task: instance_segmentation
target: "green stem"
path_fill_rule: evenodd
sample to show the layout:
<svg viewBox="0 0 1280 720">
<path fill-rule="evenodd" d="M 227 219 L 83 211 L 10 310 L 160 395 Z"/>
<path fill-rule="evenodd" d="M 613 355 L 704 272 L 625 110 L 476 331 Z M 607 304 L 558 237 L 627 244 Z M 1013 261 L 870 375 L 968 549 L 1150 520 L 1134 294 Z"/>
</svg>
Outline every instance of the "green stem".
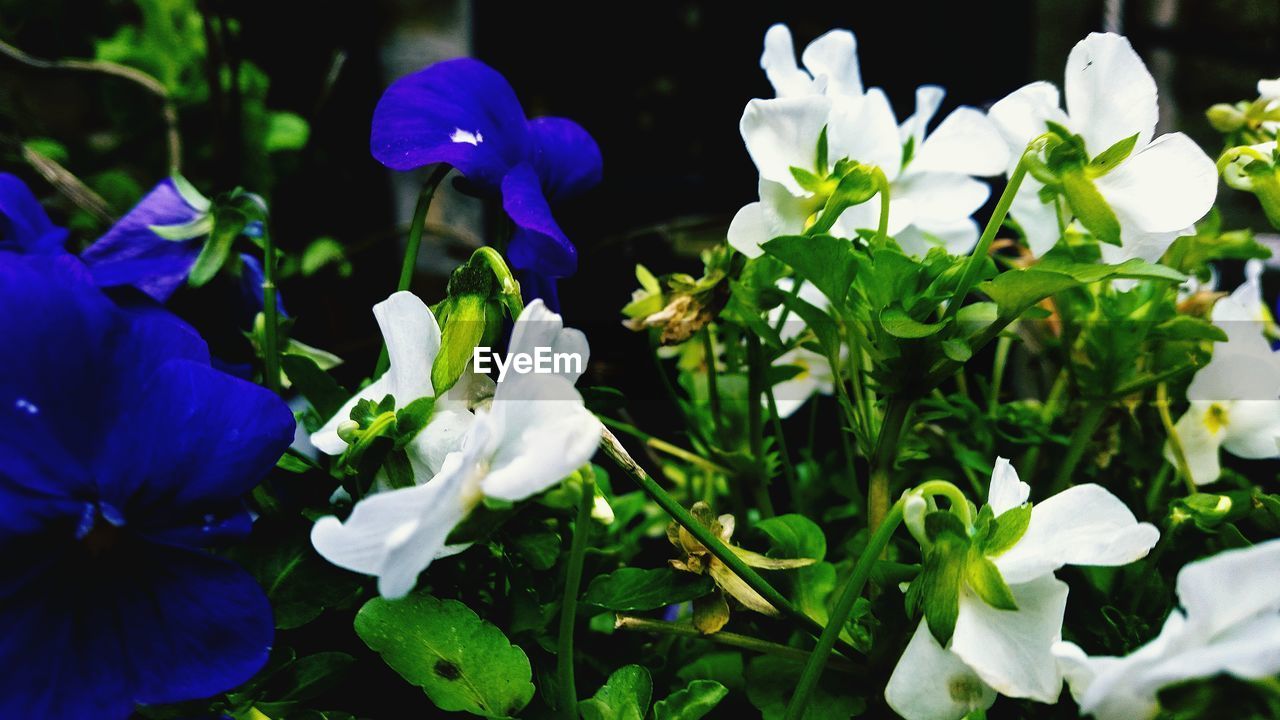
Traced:
<svg viewBox="0 0 1280 720">
<path fill-rule="evenodd" d="M 1069 447 L 1053 483 L 1053 492 L 1059 492 L 1069 486 L 1071 478 L 1091 440 L 1101 424 L 1107 409 L 1107 404 L 1103 402 L 1093 402 L 1088 405 L 1075 430 L 1070 437 Z"/>
<path fill-rule="evenodd" d="M 777 408 L 774 389 L 771 385 L 766 391 L 766 399 L 774 433 L 778 445 L 778 449 L 792 504 L 797 512 L 804 513 L 796 471 L 789 456 L 789 452 L 781 420 Z"/>
<path fill-rule="evenodd" d="M 420 249 L 428 212 L 435 192 L 441 182 L 451 169 L 449 165 L 442 163 L 435 166 L 420 191 L 409 230 L 405 252 L 397 285 L 397 291 L 406 291 L 410 288 Z M 374 378 L 381 376 L 389 367 L 389 354 L 384 344 L 374 372 Z"/>
<path fill-rule="evenodd" d="M 591 526 L 591 514 L 594 502 L 594 482 L 593 473 L 589 467 L 581 475 L 581 496 L 569 555 L 566 567 L 566 576 L 560 617 L 557 656 L 557 670 L 560 699 L 560 715 L 568 720 L 577 720 L 578 713 L 574 666 L 574 631 L 578 598 L 582 578 L 584 557 Z"/>
<path fill-rule="evenodd" d="M 807 651 L 754 637 L 726 631 L 720 631 L 710 634 L 704 634 L 689 622 L 672 622 L 618 614 L 615 621 L 615 629 L 633 631 L 657 633 L 676 636 L 701 639 L 728 646 L 800 661 L 806 660 L 811 654 Z M 832 668 L 845 673 L 859 673 L 866 672 L 864 668 L 842 657 L 836 656 L 830 664 Z"/>
<path fill-rule="evenodd" d="M 1189 494 L 1198 493 L 1184 449 L 1169 410 L 1169 403 L 1166 383 L 1158 383 L 1155 404 L 1162 424 L 1166 432 L 1168 439 L 1179 473 L 1183 478 Z"/>
<path fill-rule="evenodd" d="M 763 352 L 758 337 L 753 334 L 747 334 L 746 339 L 748 362 L 748 419 L 750 450 L 756 469 L 753 480 L 753 488 L 758 508 L 764 517 L 771 517 L 775 514 L 768 488 L 771 479 L 768 474 L 764 455 L 763 438 L 763 414 L 765 407 L 766 384 Z"/>
<path fill-rule="evenodd" d="M 722 418 L 717 376 L 716 359 L 710 324 L 702 332 L 704 352 L 704 360 L 707 370 L 708 396 L 716 442 L 719 446 L 724 443 L 724 432 L 722 426 Z"/>
<path fill-rule="evenodd" d="M 809 656 L 786 712 L 785 720 L 798 720 L 803 717 L 811 694 L 816 686 L 826 665 L 829 656 L 841 632 L 847 623 L 857 600 L 861 595 L 872 570 L 903 518 L 903 501 L 899 500 L 889 510 L 882 523 L 875 530 L 844 588 L 823 632 Z"/>
<path fill-rule="evenodd" d="M 1024 152 L 1009 179 L 986 226 L 963 271 L 954 294 L 945 311 L 944 319 L 954 316 L 977 280 L 998 231 L 1003 224 L 1020 186 L 1027 172 L 1027 152 Z"/>
<path fill-rule="evenodd" d="M 882 243 L 888 240 L 888 224 L 890 205 L 890 184 L 887 177 L 879 167 L 875 167 L 873 173 L 879 192 L 880 202 L 880 214 L 877 232 L 877 239 Z"/>
<path fill-rule="evenodd" d="M 625 433 L 643 441 L 649 447 L 655 450 L 698 466 L 706 470 L 727 476 L 733 474 L 730 470 L 698 455 L 693 452 L 656 437 L 630 424 L 602 416 L 598 416 L 602 423 L 611 428 Z"/>
<path fill-rule="evenodd" d="M 798 609 L 698 521 L 639 466 L 612 433 L 605 429 L 602 435 L 602 450 L 640 486 L 642 490 L 713 555 L 774 607 L 798 623 L 807 631 L 817 636 L 824 632 L 822 625 Z M 856 653 L 856 648 L 847 646 Z"/>
<path fill-rule="evenodd" d="M 992 378 L 988 394 L 988 417 L 994 418 L 999 406 L 999 397 L 1008 357 L 1012 344 L 1012 338 L 1008 336 L 1000 336 L 997 340 L 992 372 Z"/>
<path fill-rule="evenodd" d="M 280 370 L 279 361 L 277 289 L 275 283 L 275 252 L 268 223 L 263 222 L 262 238 L 264 255 L 263 262 L 263 279 L 261 287 L 263 295 L 264 318 L 263 341 L 263 370 L 266 387 L 275 392 L 280 392 Z"/>
<path fill-rule="evenodd" d="M 890 494 L 890 476 L 897 453 L 897 447 L 900 436 L 912 403 L 905 396 L 897 395 L 889 400 L 881 426 L 876 447 L 872 460 L 872 473 L 869 480 L 868 501 L 868 512 L 869 528 L 873 531 L 880 527 L 889 512 Z"/>
<path fill-rule="evenodd" d="M 485 261 L 499 282 L 502 301 L 506 306 L 512 319 L 518 318 L 523 312 L 523 303 L 520 286 L 512 274 L 509 267 L 498 251 L 492 247 L 482 246 L 474 251 L 472 259 L 480 258 Z"/>
</svg>

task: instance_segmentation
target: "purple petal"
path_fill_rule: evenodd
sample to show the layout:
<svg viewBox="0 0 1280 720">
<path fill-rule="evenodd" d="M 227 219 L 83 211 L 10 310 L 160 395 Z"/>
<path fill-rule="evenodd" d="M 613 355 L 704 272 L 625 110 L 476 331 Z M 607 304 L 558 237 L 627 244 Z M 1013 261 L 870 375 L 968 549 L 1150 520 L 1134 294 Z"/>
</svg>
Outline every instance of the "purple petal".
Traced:
<svg viewBox="0 0 1280 720">
<path fill-rule="evenodd" d="M 83 252 L 81 257 L 90 266 L 95 282 L 102 287 L 132 285 L 162 303 L 183 283 L 202 248 L 203 237 L 180 241 L 165 240 L 150 229 L 155 226 L 183 225 L 200 217 L 201 211 L 189 205 L 178 191 L 172 180 L 166 179 L 157 185 L 101 238 Z"/>
<path fill-rule="evenodd" d="M 519 272 L 519 280 L 521 288 L 522 299 L 526 305 L 535 299 L 542 299 L 547 308 L 553 312 L 560 313 L 560 307 L 556 279 L 530 271 Z"/>
<path fill-rule="evenodd" d="M 379 162 L 394 170 L 408 170 L 439 162 L 449 163 L 472 181 L 494 191 L 507 171 L 526 157 L 530 149 L 526 117 L 510 85 L 501 74 L 476 59 L 462 58 L 437 63 L 398 80 L 387 89 L 375 108 L 372 126 L 371 152 Z"/>
<path fill-rule="evenodd" d="M 538 175 L 532 166 L 526 163 L 515 167 L 502 181 L 503 207 L 516 226 L 508 248 L 508 258 L 515 269 L 532 271 L 550 277 L 564 277 L 574 273 L 577 265 L 577 250 L 560 229 L 553 216 L 542 190 Z"/>
<path fill-rule="evenodd" d="M 546 197 L 553 202 L 576 195 L 598 184 L 602 176 L 602 159 L 599 147 L 589 133 L 579 125 L 571 120 L 555 117 L 535 118 L 528 123 L 533 145 L 533 162 L 540 178 Z"/>
<path fill-rule="evenodd" d="M 0 173 L 0 248 L 34 254 L 54 254 L 63 252 L 69 230 L 54 225 L 30 189 L 18 178 L 12 174 Z"/>
</svg>

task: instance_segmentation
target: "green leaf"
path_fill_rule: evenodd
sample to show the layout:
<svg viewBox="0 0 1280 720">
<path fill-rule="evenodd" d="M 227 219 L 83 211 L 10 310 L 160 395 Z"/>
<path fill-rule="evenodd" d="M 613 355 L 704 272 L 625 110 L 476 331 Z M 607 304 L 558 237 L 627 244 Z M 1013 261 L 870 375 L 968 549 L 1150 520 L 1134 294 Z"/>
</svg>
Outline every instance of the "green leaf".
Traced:
<svg viewBox="0 0 1280 720">
<path fill-rule="evenodd" d="M 1229 339 L 1226 332 L 1211 322 L 1203 318 L 1179 314 L 1153 328 L 1152 336 L 1171 340 L 1225 342 Z"/>
<path fill-rule="evenodd" d="M 604 686 L 599 689 L 592 698 L 579 702 L 579 713 L 584 720 L 644 720 L 647 713 L 652 693 L 652 683 L 649 672 L 642 666 L 633 664 L 624 666 L 613 672 Z"/>
<path fill-rule="evenodd" d="M 790 266 L 799 275 L 810 282 L 828 297 L 836 308 L 843 307 L 845 298 L 856 272 L 855 252 L 851 242 L 828 235 L 786 236 L 773 239 L 763 244 L 761 249 Z"/>
<path fill-rule="evenodd" d="M 432 417 L 436 401 L 435 397 L 423 397 L 415 400 L 396 412 L 396 448 L 402 448 L 409 444 L 427 425 Z"/>
<path fill-rule="evenodd" d="M 194 287 L 200 287 L 208 283 L 223 266 L 230 255 L 234 242 L 247 225 L 247 217 L 241 212 L 233 208 L 215 207 L 213 211 L 214 220 L 212 229 L 188 275 L 188 284 Z"/>
<path fill-rule="evenodd" d="M 283 455 L 277 460 L 276 467 L 286 472 L 297 474 L 301 474 L 313 469 L 317 469 L 320 467 L 305 457 L 293 454 L 291 450 Z"/>
<path fill-rule="evenodd" d="M 560 555 L 561 549 L 561 537 L 556 533 L 547 529 L 537 529 L 515 536 L 511 541 L 514 548 L 529 564 L 534 570 L 543 571 L 551 569 Z"/>
<path fill-rule="evenodd" d="M 840 331 L 835 321 L 826 312 L 797 296 L 788 294 L 783 297 L 784 305 L 799 317 L 814 334 L 828 359 L 838 361 L 841 345 Z"/>
<path fill-rule="evenodd" d="M 972 351 L 967 342 L 959 339 L 948 339 L 941 342 L 941 347 L 945 355 L 950 359 L 959 363 L 966 363 L 972 356 Z"/>
<path fill-rule="evenodd" d="M 747 698 L 759 710 L 762 720 L 783 720 L 788 702 L 793 695 L 803 667 L 801 663 L 771 655 L 761 655 L 751 659 L 745 674 Z M 812 693 L 802 715 L 802 720 L 843 720 L 865 712 L 866 701 L 849 691 L 849 677 L 831 672 L 826 672 Z"/>
<path fill-rule="evenodd" d="M 1087 175 L 1081 170 L 1073 169 L 1060 174 L 1063 193 L 1074 215 L 1098 241 L 1120 246 L 1121 227 L 1115 213 Z"/>
<path fill-rule="evenodd" d="M 272 111 L 269 115 L 267 128 L 265 137 L 263 141 L 266 152 L 271 153 L 284 150 L 300 150 L 307 144 L 309 137 L 309 125 L 305 119 L 295 113 L 280 111 Z"/>
<path fill-rule="evenodd" d="M 399 600 L 372 599 L 361 608 L 355 619 L 355 629 L 360 638 L 409 683 L 422 688 L 436 706 L 445 711 L 462 711 L 490 718 L 515 717 L 526 705 L 535 693 L 529 661 L 523 650 L 511 644 L 499 628 L 481 618 L 467 606 L 454 600 L 441 600 L 424 593 L 416 593 Z"/>
<path fill-rule="evenodd" d="M 827 545 L 825 537 L 820 527 L 807 517 L 797 514 L 786 514 L 765 519 L 756 524 L 755 528 L 769 537 L 774 555 L 786 558 L 810 558 L 821 561 L 824 557 Z"/>
<path fill-rule="evenodd" d="M 199 238 L 209 234 L 213 227 L 213 218 L 209 213 L 199 215 L 189 222 L 172 225 L 153 225 L 148 228 L 158 236 L 166 240 L 178 242 Z"/>
<path fill-rule="evenodd" d="M 1099 177 L 1109 172 L 1132 153 L 1140 133 L 1136 133 L 1128 137 L 1118 141 L 1104 151 L 1093 158 L 1088 165 L 1089 175 L 1093 177 Z"/>
<path fill-rule="evenodd" d="M 351 393 L 346 390 L 330 375 L 320 368 L 310 356 L 291 353 L 281 355 L 281 367 L 293 385 L 308 401 L 322 418 L 327 419 L 336 414 L 350 397 Z"/>
<path fill-rule="evenodd" d="M 995 518 L 993 523 L 994 529 L 982 547 L 983 554 L 990 557 L 998 556 L 1014 546 L 1023 537 L 1030 522 L 1032 506 L 1030 502 L 1026 504 L 1010 509 Z"/>
<path fill-rule="evenodd" d="M 884 309 L 880 314 L 880 323 L 888 334 L 899 339 L 919 339 L 934 335 L 946 326 L 948 322 L 926 323 L 915 320 L 900 305 L 893 305 Z"/>
<path fill-rule="evenodd" d="M 991 280 L 979 284 L 978 289 L 990 297 L 996 303 L 1000 316 L 1008 318 L 1019 316 L 1027 309 L 1045 298 L 1080 285 L 1080 281 L 1067 274 L 1037 269 L 1033 267 L 1023 270 L 1012 270 L 1001 273 Z"/>
<path fill-rule="evenodd" d="M 339 569 L 326 561 L 315 552 L 309 539 L 310 523 L 277 521 L 262 518 L 255 524 L 248 542 L 236 546 L 232 552 L 233 558 L 256 578 L 272 604 L 276 628 L 283 630 L 298 628 L 316 619 L 326 609 L 340 606 L 358 591 L 359 581 L 356 575 Z"/>
<path fill-rule="evenodd" d="M 699 720 L 716 707 L 728 693 L 727 688 L 718 682 L 710 680 L 694 680 L 684 689 L 674 692 L 665 699 L 654 704 L 653 711 L 654 720 Z"/>
<path fill-rule="evenodd" d="M 642 569 L 638 568 L 622 568 L 611 573 L 595 577 L 588 587 L 583 600 L 587 604 L 614 611 L 627 612 L 651 610 L 701 597 L 714 590 L 714 582 L 707 576 L 682 572 L 669 568 Z"/>
<path fill-rule="evenodd" d="M 798 167 L 793 166 L 789 168 L 792 176 L 801 187 L 810 192 L 820 192 L 824 189 L 825 179 L 808 170 Z"/>
<path fill-rule="evenodd" d="M 1017 604 L 1010 589 L 1003 579 L 996 565 L 990 560 L 978 553 L 972 553 L 968 560 L 965 570 L 966 579 L 969 585 L 982 600 L 992 607 L 1003 610 L 1018 610 Z"/>
</svg>

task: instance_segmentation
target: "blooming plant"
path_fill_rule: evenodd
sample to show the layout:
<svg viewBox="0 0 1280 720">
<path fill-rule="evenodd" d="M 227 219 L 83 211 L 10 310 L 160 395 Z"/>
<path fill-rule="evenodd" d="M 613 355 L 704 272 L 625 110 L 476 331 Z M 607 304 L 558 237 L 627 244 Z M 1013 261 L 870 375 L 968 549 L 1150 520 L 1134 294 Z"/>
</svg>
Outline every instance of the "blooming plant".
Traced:
<svg viewBox="0 0 1280 720">
<path fill-rule="evenodd" d="M 609 387 L 571 301 L 561 307 L 556 285 L 582 268 L 562 202 L 602 182 L 601 149 L 585 127 L 562 117 L 529 117 L 503 74 L 476 59 L 443 60 L 394 81 L 369 109 L 372 159 L 397 172 L 425 169 L 397 280 L 382 277 L 371 311 L 381 336 L 339 343 L 349 361 L 291 336 L 323 311 L 289 294 L 291 283 L 318 279 L 343 302 L 362 257 L 333 238 L 277 244 L 271 158 L 307 146 L 306 119 L 267 110 L 261 70 L 212 53 L 240 29 L 222 17 L 221 35 L 187 32 L 209 18 L 181 4 L 99 46 L 100 57 L 60 66 L 0 47 L 37 70 L 97 71 L 138 84 L 163 100 L 170 170 L 123 194 L 121 215 L 33 140 L 22 151 L 46 180 L 0 172 L 0 616 L 0 718 L 304 720 L 441 716 L 620 719 L 903 717 L 910 720 L 1095 717 L 1104 720 L 1280 718 L 1280 495 L 1272 493 L 1280 450 L 1280 337 L 1265 300 L 1267 247 L 1245 226 L 1226 229 L 1218 191 L 1280 230 L 1280 80 L 1259 80 L 1256 97 L 1208 109 L 1223 146 L 1204 149 L 1181 131 L 1157 135 L 1157 82 L 1124 36 L 1093 32 L 1070 50 L 1062 90 L 1045 81 L 943 112 L 944 89 L 920 84 L 912 113 L 899 120 L 884 89 L 864 84 L 853 32 L 833 29 L 797 52 L 787 26 L 769 27 L 759 63 L 775 97 L 746 99 L 738 129 L 757 191 L 699 252 L 702 269 L 635 267 L 638 286 L 618 318 L 649 358 L 624 372 L 653 375 L 656 399 Z M 180 132 L 194 111 L 228 93 L 252 119 L 242 145 L 269 162 L 241 186 L 180 169 L 193 151 Z M 447 178 L 495 211 L 482 243 L 435 288 L 415 273 L 433 203 Z"/>
</svg>

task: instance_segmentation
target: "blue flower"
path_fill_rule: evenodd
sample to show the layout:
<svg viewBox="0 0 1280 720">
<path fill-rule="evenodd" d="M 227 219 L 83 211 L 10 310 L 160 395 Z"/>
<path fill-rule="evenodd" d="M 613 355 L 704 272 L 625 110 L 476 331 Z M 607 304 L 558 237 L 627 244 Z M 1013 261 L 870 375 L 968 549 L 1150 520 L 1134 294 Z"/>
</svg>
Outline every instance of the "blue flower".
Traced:
<svg viewBox="0 0 1280 720">
<path fill-rule="evenodd" d="M 246 681 L 266 662 L 273 638 L 272 608 L 251 575 L 207 549 L 247 533 L 251 522 L 240 498 L 266 475 L 293 437 L 294 421 L 286 405 L 271 392 L 211 369 L 206 345 L 192 329 L 160 309 L 122 310 L 105 297 L 73 256 L 24 256 L 0 251 L 0 331 L 8 350 L 0 355 L 0 613 L 0 718 L 125 718 L 137 704 L 169 703 L 210 696 Z"/>
<path fill-rule="evenodd" d="M 62 254 L 68 234 L 68 229 L 55 226 L 29 188 L 18 178 L 12 174 L 0 173 L 0 249 L 32 254 Z"/>
<path fill-rule="evenodd" d="M 188 187 L 182 189 L 171 179 L 165 179 L 157 185 L 132 209 L 80 256 L 90 268 L 94 282 L 102 287 L 133 286 L 163 304 L 183 284 L 201 251 L 209 229 L 200 225 L 208 217 L 209 203 Z M 158 234 L 156 228 L 179 228 L 188 226 L 192 234 L 188 239 L 170 240 Z"/>
<path fill-rule="evenodd" d="M 568 277 L 577 269 L 577 251 L 553 218 L 549 204 L 585 191 L 601 181 L 602 161 L 598 145 L 583 128 L 569 119 L 549 117 L 528 120 L 507 79 L 484 63 L 464 58 L 437 63 L 396 81 L 388 88 L 375 108 L 370 146 L 375 159 L 394 170 L 409 170 L 434 163 L 449 163 L 479 188 L 501 196 L 504 209 L 516 226 L 506 253 L 514 268 L 548 278 Z"/>
</svg>

